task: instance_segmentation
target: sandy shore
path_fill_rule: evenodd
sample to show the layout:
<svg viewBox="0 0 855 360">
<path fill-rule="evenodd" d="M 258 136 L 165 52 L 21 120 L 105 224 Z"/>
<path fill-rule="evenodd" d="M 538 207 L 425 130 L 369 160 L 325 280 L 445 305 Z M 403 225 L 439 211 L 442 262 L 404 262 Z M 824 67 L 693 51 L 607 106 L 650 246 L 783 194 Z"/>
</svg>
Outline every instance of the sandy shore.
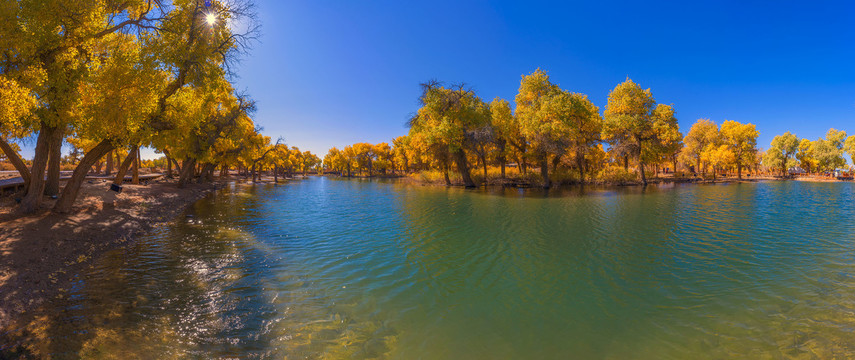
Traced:
<svg viewBox="0 0 855 360">
<path fill-rule="evenodd" d="M 12 199 L 7 197 L 0 200 L 0 346 L 10 329 L 15 328 L 14 323 L 31 309 L 37 308 L 47 300 L 55 296 L 59 290 L 67 287 L 74 276 L 107 250 L 125 245 L 135 237 L 173 219 L 191 204 L 213 191 L 222 187 L 222 183 L 196 184 L 180 189 L 171 181 L 164 181 L 143 185 L 125 185 L 121 195 L 108 190 L 108 183 L 98 181 L 84 184 L 74 210 L 68 215 L 57 215 L 47 211 L 55 200 L 47 200 L 43 211 L 34 215 L 22 217 L 12 212 Z"/>
</svg>

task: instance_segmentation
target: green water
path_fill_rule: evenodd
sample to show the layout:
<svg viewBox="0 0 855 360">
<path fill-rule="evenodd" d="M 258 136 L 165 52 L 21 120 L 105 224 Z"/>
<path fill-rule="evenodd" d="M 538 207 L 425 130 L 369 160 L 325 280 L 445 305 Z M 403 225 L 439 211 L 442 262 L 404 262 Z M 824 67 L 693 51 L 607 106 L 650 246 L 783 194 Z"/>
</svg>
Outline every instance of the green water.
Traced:
<svg viewBox="0 0 855 360">
<path fill-rule="evenodd" d="M 174 224 L 153 233 L 128 250 L 111 253 L 90 273 L 84 274 L 54 311 L 49 337 L 55 340 L 54 355 L 95 357 L 106 354 L 147 358 L 284 358 L 501 359 L 602 359 L 855 358 L 855 184 L 783 182 L 611 189 L 571 189 L 563 191 L 481 190 L 407 185 L 391 182 L 313 178 L 278 186 L 262 185 L 230 188 L 200 202 Z"/>
</svg>

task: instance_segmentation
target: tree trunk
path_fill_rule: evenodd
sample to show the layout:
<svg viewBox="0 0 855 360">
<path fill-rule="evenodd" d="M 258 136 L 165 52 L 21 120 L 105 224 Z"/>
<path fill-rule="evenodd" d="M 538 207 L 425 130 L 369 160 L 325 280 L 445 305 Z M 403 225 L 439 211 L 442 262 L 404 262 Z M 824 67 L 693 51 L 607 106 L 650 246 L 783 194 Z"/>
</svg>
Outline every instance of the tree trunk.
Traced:
<svg viewBox="0 0 855 360">
<path fill-rule="evenodd" d="M 543 188 L 547 188 L 551 187 L 551 181 L 549 177 L 548 168 L 548 157 L 545 153 L 541 155 L 541 174 L 543 181 Z"/>
<path fill-rule="evenodd" d="M 109 153 L 114 149 L 112 143 L 106 139 L 97 144 L 94 148 L 84 154 L 84 157 L 74 170 L 73 174 L 66 184 L 58 200 L 54 206 L 53 211 L 57 213 L 66 213 L 70 211 L 72 206 L 78 195 L 82 183 L 85 179 L 89 168 L 96 162 L 98 162 L 104 155 L 113 156 Z"/>
<path fill-rule="evenodd" d="M 49 149 L 49 153 L 47 175 L 47 179 L 45 183 L 45 195 L 54 196 L 59 194 L 60 171 L 61 153 L 61 149 L 63 133 L 59 128 L 55 128 L 48 139 Z M 86 170 L 88 173 L 88 168 Z"/>
<path fill-rule="evenodd" d="M 641 177 L 642 181 L 642 185 L 648 185 L 647 180 L 645 174 L 644 163 L 639 157 L 639 170 Z"/>
<path fill-rule="evenodd" d="M 449 167 L 447 163 L 445 164 L 444 165 L 444 171 L 443 171 L 445 183 L 446 183 L 446 186 L 451 186 L 451 183 L 449 175 Z"/>
<path fill-rule="evenodd" d="M 135 158 L 135 147 L 128 154 L 121 164 L 114 179 L 113 184 L 120 186 L 124 183 L 124 179 L 127 173 L 127 172 Z"/>
<path fill-rule="evenodd" d="M 488 169 L 485 157 L 482 157 L 483 170 L 484 176 L 484 184 L 487 185 L 488 183 Z"/>
<path fill-rule="evenodd" d="M 628 171 L 628 155 L 624 155 L 624 167 L 625 171 Z"/>
<path fill-rule="evenodd" d="M 167 175 L 165 175 L 169 178 L 172 178 L 173 174 L 172 169 L 172 163 L 171 159 L 167 156 L 166 158 L 167 164 Z"/>
<path fill-rule="evenodd" d="M 204 183 L 213 181 L 213 176 L 212 174 L 216 166 L 215 164 L 211 164 L 205 163 L 207 164 L 202 165 L 201 172 L 199 179 L 198 178 L 197 183 Z"/>
<path fill-rule="evenodd" d="M 185 187 L 187 183 L 191 181 L 195 173 L 195 159 L 191 158 L 187 158 L 184 162 L 179 176 L 178 187 L 181 188 Z"/>
<path fill-rule="evenodd" d="M 135 185 L 139 184 L 140 156 L 139 146 L 137 146 L 134 152 L 135 152 L 132 175 L 132 184 L 136 184 Z"/>
<path fill-rule="evenodd" d="M 26 165 L 18 154 L 4 138 L 0 135 L 0 149 L 5 153 L 8 160 L 16 169 L 24 181 L 24 188 L 26 189 L 30 182 L 31 175 L 29 170 Z"/>
<path fill-rule="evenodd" d="M 461 174 L 464 184 L 464 186 L 468 188 L 475 187 L 475 185 L 470 175 L 465 153 L 464 153 L 463 149 L 458 149 L 455 153 L 455 161 L 457 164 L 458 170 Z"/>
<path fill-rule="evenodd" d="M 742 175 L 742 165 L 738 163 L 737 164 L 737 169 L 738 179 L 741 180 L 742 178 L 741 173 Z"/>
<path fill-rule="evenodd" d="M 50 128 L 42 121 L 40 130 L 37 140 L 31 171 L 31 180 L 26 194 L 22 200 L 19 210 L 24 213 L 32 213 L 38 210 L 41 204 L 42 198 L 45 188 L 45 170 L 49 155 L 49 138 L 53 135 L 52 131 L 57 131 L 56 128 Z"/>
<path fill-rule="evenodd" d="M 176 159 L 172 158 L 170 158 L 172 162 L 174 167 L 175 167 L 175 171 L 179 172 L 179 174 L 182 170 L 182 168 L 180 164 Z"/>
<path fill-rule="evenodd" d="M 577 152 L 577 166 L 579 167 L 580 183 L 584 183 L 585 182 L 584 178 L 585 172 L 585 164 L 584 160 L 585 160 L 583 156 L 580 156 Z"/>
<path fill-rule="evenodd" d="M 104 174 L 109 176 L 112 173 L 113 169 L 113 150 L 109 150 L 111 151 L 107 154 L 106 161 L 106 167 L 105 172 Z"/>
</svg>

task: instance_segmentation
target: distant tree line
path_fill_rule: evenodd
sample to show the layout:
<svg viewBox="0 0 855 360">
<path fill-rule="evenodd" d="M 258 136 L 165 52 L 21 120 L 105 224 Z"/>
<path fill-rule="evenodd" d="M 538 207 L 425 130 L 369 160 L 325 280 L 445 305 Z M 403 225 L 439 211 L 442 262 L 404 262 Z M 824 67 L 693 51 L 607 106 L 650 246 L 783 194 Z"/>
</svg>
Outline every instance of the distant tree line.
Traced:
<svg viewBox="0 0 855 360">
<path fill-rule="evenodd" d="M 440 171 L 446 184 L 452 184 L 449 173 L 457 173 L 464 186 L 476 186 L 473 176 L 479 175 L 483 182 L 487 182 L 489 169 L 497 167 L 500 180 L 508 176 L 507 167 L 514 167 L 517 178 L 537 169 L 541 186 L 550 187 L 556 172 L 561 172 L 561 179 L 579 183 L 602 180 L 616 173 L 631 174 L 643 184 L 647 184 L 650 172 L 682 170 L 693 175 L 717 177 L 721 173 L 733 172 L 741 179 L 744 172 L 776 171 L 785 174 L 790 167 L 800 166 L 812 173 L 831 170 L 845 165 L 844 152 L 855 153 L 855 136 L 847 138 L 845 132 L 831 129 L 826 138 L 813 141 L 797 138 L 789 133 L 776 137 L 768 151 L 761 153 L 756 144 L 759 133 L 754 125 L 726 119 L 720 126 L 707 119 L 699 119 L 685 136 L 680 131 L 673 106 L 657 103 L 651 92 L 629 79 L 613 88 L 603 112 L 584 95 L 566 90 L 553 83 L 545 72 L 539 69 L 522 77 L 513 108 L 508 100 L 497 98 L 487 103 L 464 85 L 447 86 L 435 80 L 422 84 L 421 106 L 409 122 L 409 134 L 393 139 L 392 145 L 359 143 L 341 149 L 332 148 L 324 159 L 324 168 L 344 176 L 388 174 L 404 174 L 426 171 Z"/>
</svg>

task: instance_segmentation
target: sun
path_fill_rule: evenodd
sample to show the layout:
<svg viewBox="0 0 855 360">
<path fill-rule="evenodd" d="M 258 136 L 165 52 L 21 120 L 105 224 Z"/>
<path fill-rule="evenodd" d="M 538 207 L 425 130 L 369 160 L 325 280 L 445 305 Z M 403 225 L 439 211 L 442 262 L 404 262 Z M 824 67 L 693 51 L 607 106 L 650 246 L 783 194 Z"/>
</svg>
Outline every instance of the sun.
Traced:
<svg viewBox="0 0 855 360">
<path fill-rule="evenodd" d="M 216 23 L 217 19 L 216 15 L 212 13 L 208 13 L 206 16 L 206 21 L 209 25 L 213 26 Z"/>
</svg>

